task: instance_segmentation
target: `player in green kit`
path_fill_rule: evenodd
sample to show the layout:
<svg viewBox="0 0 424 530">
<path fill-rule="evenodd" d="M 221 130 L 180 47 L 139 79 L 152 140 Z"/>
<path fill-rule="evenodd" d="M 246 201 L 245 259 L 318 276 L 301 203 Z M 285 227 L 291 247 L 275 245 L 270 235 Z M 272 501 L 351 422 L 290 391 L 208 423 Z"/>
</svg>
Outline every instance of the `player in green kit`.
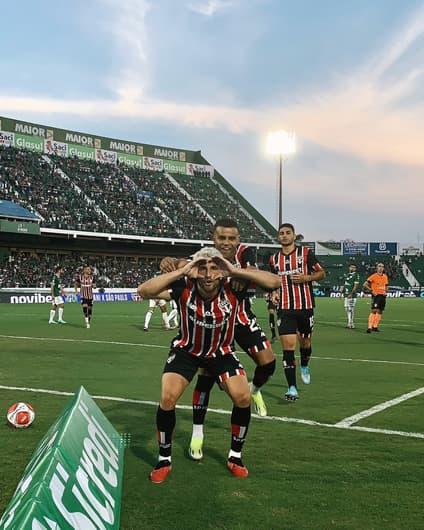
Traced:
<svg viewBox="0 0 424 530">
<path fill-rule="evenodd" d="M 344 308 L 348 319 L 346 327 L 350 329 L 355 328 L 354 321 L 354 313 L 358 291 L 359 281 L 360 279 L 357 270 L 356 264 L 350 263 L 348 272 L 344 276 L 344 284 L 343 288 L 344 302 Z"/>
<path fill-rule="evenodd" d="M 52 306 L 50 313 L 49 324 L 67 324 L 63 319 L 64 303 L 64 297 L 66 297 L 61 277 L 63 273 L 63 269 L 60 265 L 55 268 L 55 273 L 51 282 L 51 286 Z M 58 318 L 59 316 L 57 323 L 54 319 L 57 307 L 58 309 Z"/>
</svg>

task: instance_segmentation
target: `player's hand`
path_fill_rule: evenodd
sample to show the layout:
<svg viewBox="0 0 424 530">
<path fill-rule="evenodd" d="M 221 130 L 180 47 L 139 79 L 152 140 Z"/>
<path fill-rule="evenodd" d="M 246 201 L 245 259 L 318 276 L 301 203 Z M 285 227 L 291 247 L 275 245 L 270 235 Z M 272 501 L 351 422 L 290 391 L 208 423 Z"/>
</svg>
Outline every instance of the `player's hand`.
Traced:
<svg viewBox="0 0 424 530">
<path fill-rule="evenodd" d="M 307 278 L 307 276 L 301 273 L 296 273 L 290 276 L 290 277 L 293 283 L 297 284 L 304 283 L 305 283 L 309 280 L 305 279 Z"/>
<path fill-rule="evenodd" d="M 178 261 L 173 258 L 169 257 L 166 257 L 161 260 L 160 265 L 160 271 L 163 273 L 168 273 L 177 270 L 177 262 Z"/>
<path fill-rule="evenodd" d="M 235 292 L 240 292 L 244 290 L 245 289 L 248 282 L 244 280 L 232 278 L 230 283 L 231 285 L 232 290 Z"/>
</svg>

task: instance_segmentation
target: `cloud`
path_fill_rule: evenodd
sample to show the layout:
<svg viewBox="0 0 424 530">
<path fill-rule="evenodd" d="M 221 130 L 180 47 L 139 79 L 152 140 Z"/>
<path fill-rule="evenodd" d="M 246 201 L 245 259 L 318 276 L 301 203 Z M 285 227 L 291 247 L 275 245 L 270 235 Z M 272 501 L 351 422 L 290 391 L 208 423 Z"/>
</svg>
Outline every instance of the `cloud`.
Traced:
<svg viewBox="0 0 424 530">
<path fill-rule="evenodd" d="M 289 106 L 281 103 L 259 108 L 245 108 L 228 105 L 179 103 L 155 98 L 153 91 L 145 89 L 149 86 L 149 56 L 145 32 L 146 18 L 152 6 L 147 1 L 130 0 L 116 7 L 114 0 L 97 0 L 108 9 L 103 29 L 111 34 L 118 56 L 119 71 L 108 81 L 115 88 L 116 98 L 108 100 L 75 100 L 0 96 L 1 112 L 14 113 L 66 113 L 88 117 L 107 116 L 128 119 L 143 119 L 179 123 L 183 127 L 220 129 L 235 133 L 265 134 L 269 130 L 284 128 L 296 131 L 297 136 L 327 148 L 375 162 L 385 161 L 405 165 L 424 166 L 424 143 L 423 104 L 420 100 L 402 106 L 402 100 L 419 87 L 423 77 L 423 70 L 417 48 L 424 33 L 424 8 L 416 11 L 388 44 L 363 65 L 348 76 L 333 81 L 331 85 Z M 203 14 L 208 16 L 230 6 L 230 2 L 212 0 L 205 3 L 196 3 L 197 9 L 203 9 Z M 388 76 L 401 61 L 405 61 L 408 54 L 407 74 L 400 77 Z M 414 63 L 414 52 L 418 58 Z"/>
<path fill-rule="evenodd" d="M 233 5 L 233 1 L 223 0 L 208 0 L 204 2 L 199 1 L 194 3 L 191 3 L 187 6 L 190 10 L 200 15 L 210 17 L 216 14 L 224 11 L 228 9 Z"/>
</svg>

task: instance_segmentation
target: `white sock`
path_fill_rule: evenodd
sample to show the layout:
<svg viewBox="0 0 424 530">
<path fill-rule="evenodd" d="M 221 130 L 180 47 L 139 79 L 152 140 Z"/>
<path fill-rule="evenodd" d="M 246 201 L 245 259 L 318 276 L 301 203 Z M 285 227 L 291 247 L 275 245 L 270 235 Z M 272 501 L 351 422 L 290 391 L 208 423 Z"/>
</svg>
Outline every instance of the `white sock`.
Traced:
<svg viewBox="0 0 424 530">
<path fill-rule="evenodd" d="M 192 429 L 192 438 L 196 437 L 197 438 L 202 438 L 204 437 L 203 430 L 203 424 L 193 424 Z"/>
<path fill-rule="evenodd" d="M 162 318 L 166 328 L 169 328 L 169 323 L 167 313 L 165 312 L 166 313 L 162 313 Z"/>
<path fill-rule="evenodd" d="M 234 457 L 235 458 L 241 459 L 241 452 L 236 452 L 232 450 L 230 450 L 229 453 L 228 458 Z"/>
<path fill-rule="evenodd" d="M 170 461 L 171 463 L 171 456 L 163 456 L 159 455 L 158 460 L 160 462 L 166 460 Z"/>
<path fill-rule="evenodd" d="M 148 328 L 152 315 L 152 312 L 150 311 L 148 311 L 145 316 L 145 320 L 144 325 L 145 328 Z"/>
<path fill-rule="evenodd" d="M 64 310 L 63 308 L 59 308 L 58 312 L 59 320 L 62 320 Z"/>
<path fill-rule="evenodd" d="M 53 309 L 51 310 L 50 311 L 50 317 L 49 321 L 53 321 L 55 316 L 55 312 L 57 312 Z"/>
</svg>

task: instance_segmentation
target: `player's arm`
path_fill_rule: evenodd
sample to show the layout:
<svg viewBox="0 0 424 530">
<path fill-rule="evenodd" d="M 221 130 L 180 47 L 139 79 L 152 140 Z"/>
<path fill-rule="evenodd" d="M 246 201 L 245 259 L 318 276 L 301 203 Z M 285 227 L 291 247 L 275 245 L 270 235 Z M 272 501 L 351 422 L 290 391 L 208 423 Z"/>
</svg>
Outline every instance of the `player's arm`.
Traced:
<svg viewBox="0 0 424 530">
<path fill-rule="evenodd" d="M 223 258 L 213 258 L 219 265 L 223 272 L 224 276 L 228 276 L 249 282 L 253 282 L 265 289 L 273 290 L 278 288 L 280 285 L 280 277 L 270 272 L 260 270 L 254 267 L 244 268 L 244 269 L 235 267 L 227 260 Z"/>
<path fill-rule="evenodd" d="M 171 300 L 171 296 L 168 290 L 170 284 L 178 280 L 191 273 L 195 278 L 197 267 L 197 262 L 200 260 L 194 260 L 196 261 L 189 262 L 183 267 L 154 277 L 139 285 L 137 290 L 138 294 L 144 298 L 154 299 L 161 298 L 169 301 Z"/>
<path fill-rule="evenodd" d="M 326 274 L 325 270 L 323 269 L 319 269 L 309 274 L 297 273 L 290 276 L 291 279 L 293 283 L 298 283 L 296 284 L 304 283 L 315 282 L 325 278 Z"/>
<path fill-rule="evenodd" d="M 76 295 L 78 295 L 79 285 L 80 287 L 79 282 L 78 280 L 75 280 L 74 285 L 74 290 Z"/>
<path fill-rule="evenodd" d="M 359 281 L 355 281 L 353 285 L 352 291 L 349 293 L 348 298 L 352 298 L 355 293 L 357 292 L 359 285 Z"/>
<path fill-rule="evenodd" d="M 363 284 L 363 289 L 367 291 L 371 291 L 371 283 L 368 278 Z"/>
</svg>

